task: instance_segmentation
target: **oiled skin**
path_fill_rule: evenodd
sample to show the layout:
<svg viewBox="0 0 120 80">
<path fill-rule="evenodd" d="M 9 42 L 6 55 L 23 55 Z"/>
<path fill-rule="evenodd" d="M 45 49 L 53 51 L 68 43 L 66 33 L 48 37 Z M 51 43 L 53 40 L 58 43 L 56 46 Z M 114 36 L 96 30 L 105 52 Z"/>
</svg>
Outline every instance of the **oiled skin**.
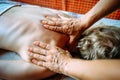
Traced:
<svg viewBox="0 0 120 80">
<path fill-rule="evenodd" d="M 11 9 L 4 14 L 0 17 L 0 48 L 17 52 L 18 53 L 26 60 L 26 56 L 25 56 L 27 52 L 28 46 L 32 45 L 32 42 L 36 40 L 41 41 L 48 43 L 50 43 L 52 45 L 56 45 L 60 47 L 64 47 L 68 38 L 68 37 L 62 34 L 57 33 L 46 29 L 42 27 L 40 21 L 45 18 L 43 17 L 46 15 L 55 15 L 53 11 L 48 10 L 44 8 L 44 9 L 40 7 L 34 6 L 35 7 L 29 6 L 24 6 L 20 7 L 15 7 Z"/>
<path fill-rule="evenodd" d="M 15 52 L 16 52 L 21 56 L 23 61 L 8 61 L 0 60 L 0 78 L 4 78 L 10 80 L 34 80 L 44 78 L 54 74 L 54 73 L 42 67 L 36 66 L 34 64 L 30 63 L 27 63 L 27 61 L 29 62 L 30 59 L 29 58 L 27 52 L 28 54 L 28 47 L 32 45 L 33 41 L 37 41 L 35 40 L 41 41 L 47 43 L 51 45 L 55 45 L 60 47 L 63 48 L 65 47 L 67 42 L 69 39 L 67 36 L 53 31 L 48 30 L 43 27 L 42 26 L 40 22 L 43 18 L 44 19 L 45 14 L 46 15 L 50 15 L 55 16 L 56 14 L 56 12 L 49 10 L 45 8 L 43 8 L 36 6 L 25 5 L 23 6 L 19 7 L 14 7 L 6 12 L 1 16 L 0 17 L 0 48 L 2 49 L 9 50 Z M 33 77 L 31 79 L 31 76 L 35 76 Z M 7 68 L 6 70 L 6 66 L 8 66 Z M 12 71 L 13 69 L 14 67 L 14 71 Z M 28 70 L 29 72 L 29 73 L 27 72 Z M 15 68 L 16 67 L 18 68 Z"/>
</svg>

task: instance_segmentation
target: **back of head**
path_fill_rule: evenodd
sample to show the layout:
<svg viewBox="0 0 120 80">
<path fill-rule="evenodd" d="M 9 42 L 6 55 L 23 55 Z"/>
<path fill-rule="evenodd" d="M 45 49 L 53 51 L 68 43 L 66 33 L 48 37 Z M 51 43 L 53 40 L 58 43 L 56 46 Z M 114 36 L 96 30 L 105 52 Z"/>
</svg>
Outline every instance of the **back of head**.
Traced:
<svg viewBox="0 0 120 80">
<path fill-rule="evenodd" d="M 78 47 L 82 57 L 85 59 L 89 60 L 98 59 L 107 59 L 116 58 L 120 58 L 120 28 L 112 26 L 100 25 L 99 26 L 92 28 L 88 30 L 83 33 L 81 38 L 79 42 L 78 41 L 78 46 L 76 47 Z"/>
</svg>

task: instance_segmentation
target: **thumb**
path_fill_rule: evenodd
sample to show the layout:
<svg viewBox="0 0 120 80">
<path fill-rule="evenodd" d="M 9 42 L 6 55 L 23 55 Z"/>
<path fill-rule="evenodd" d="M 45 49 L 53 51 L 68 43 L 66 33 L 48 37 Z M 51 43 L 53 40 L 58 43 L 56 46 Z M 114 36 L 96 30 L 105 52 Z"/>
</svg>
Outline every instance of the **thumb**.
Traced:
<svg viewBox="0 0 120 80">
<path fill-rule="evenodd" d="M 74 33 L 76 34 L 70 35 L 70 37 L 69 44 L 73 44 L 77 39 L 78 41 L 78 37 L 79 38 L 81 34 L 79 34 L 79 32 Z"/>
<path fill-rule="evenodd" d="M 76 37 L 72 35 L 73 36 L 70 36 L 69 44 L 72 44 L 74 41 Z"/>
<path fill-rule="evenodd" d="M 61 14 L 57 14 L 58 17 L 65 20 L 69 20 L 70 19 Z"/>
</svg>

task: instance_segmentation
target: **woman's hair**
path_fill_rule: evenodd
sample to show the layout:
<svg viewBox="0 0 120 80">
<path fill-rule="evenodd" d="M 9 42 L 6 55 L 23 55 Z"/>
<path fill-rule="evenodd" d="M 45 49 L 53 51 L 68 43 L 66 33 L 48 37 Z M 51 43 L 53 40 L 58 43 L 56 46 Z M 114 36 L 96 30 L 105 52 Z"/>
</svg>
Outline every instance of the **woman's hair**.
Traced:
<svg viewBox="0 0 120 80">
<path fill-rule="evenodd" d="M 82 58 L 89 60 L 98 59 L 105 59 L 116 58 L 120 58 L 120 28 L 112 26 L 101 25 L 101 27 L 99 24 L 99 26 L 86 30 L 82 35 L 82 36 L 79 41 L 77 47 L 79 50 L 81 54 Z"/>
</svg>

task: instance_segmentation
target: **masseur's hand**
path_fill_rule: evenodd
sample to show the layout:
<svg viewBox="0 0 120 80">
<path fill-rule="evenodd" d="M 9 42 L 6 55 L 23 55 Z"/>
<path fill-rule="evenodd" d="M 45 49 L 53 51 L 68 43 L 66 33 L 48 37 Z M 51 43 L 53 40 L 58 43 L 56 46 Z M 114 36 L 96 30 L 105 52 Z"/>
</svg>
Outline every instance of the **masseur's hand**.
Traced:
<svg viewBox="0 0 120 80">
<path fill-rule="evenodd" d="M 32 64 L 33 63 L 37 65 L 45 67 L 55 72 L 60 73 L 64 72 L 64 69 L 67 64 L 71 58 L 71 57 L 70 53 L 66 50 L 64 50 L 55 46 L 51 46 L 45 43 L 40 42 L 36 41 L 34 43 L 35 47 L 30 47 L 29 50 L 30 51 L 29 56 L 33 58 L 32 60 Z"/>
<path fill-rule="evenodd" d="M 58 14 L 58 18 L 57 18 L 50 16 L 46 16 L 46 19 L 48 20 L 43 20 L 41 21 L 44 27 L 50 30 L 56 31 L 62 33 L 66 34 L 70 36 L 70 42 L 69 40 L 70 45 L 77 37 L 78 39 L 78 35 L 79 37 L 80 35 L 83 31 L 83 27 L 85 27 L 81 25 L 81 20 L 76 18 L 71 18 L 65 17 L 61 15 Z"/>
</svg>

